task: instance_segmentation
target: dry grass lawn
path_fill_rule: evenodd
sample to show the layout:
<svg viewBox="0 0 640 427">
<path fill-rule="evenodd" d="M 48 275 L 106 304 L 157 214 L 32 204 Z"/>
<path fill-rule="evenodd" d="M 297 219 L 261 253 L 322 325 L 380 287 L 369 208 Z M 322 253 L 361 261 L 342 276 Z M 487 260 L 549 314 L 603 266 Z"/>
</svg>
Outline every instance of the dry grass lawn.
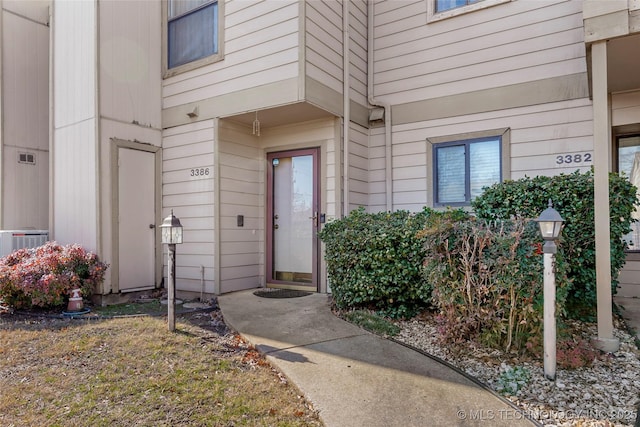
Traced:
<svg viewBox="0 0 640 427">
<path fill-rule="evenodd" d="M 102 320 L 57 319 L 5 314 L 0 315 L 0 426 L 315 426 L 322 426 L 316 414 L 297 389 L 238 337 L 221 328 L 215 312 L 190 314 L 179 318 L 176 333 L 169 333 L 163 317 L 131 317 Z"/>
</svg>

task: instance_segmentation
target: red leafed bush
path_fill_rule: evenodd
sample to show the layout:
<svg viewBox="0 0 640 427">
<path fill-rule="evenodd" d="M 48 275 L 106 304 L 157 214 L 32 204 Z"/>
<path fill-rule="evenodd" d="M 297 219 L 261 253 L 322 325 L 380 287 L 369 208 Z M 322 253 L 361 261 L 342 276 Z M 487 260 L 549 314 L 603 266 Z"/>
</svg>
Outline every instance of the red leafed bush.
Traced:
<svg viewBox="0 0 640 427">
<path fill-rule="evenodd" d="M 102 283 L 108 265 L 100 261 L 96 254 L 87 251 L 79 245 L 70 245 L 62 246 L 54 242 L 49 242 L 37 248 L 18 250 L 0 260 L 0 297 L 5 303 L 18 309 L 37 307 L 52 307 L 64 304 L 72 289 L 80 288 L 83 295 L 88 296 L 92 294 L 96 286 Z"/>
</svg>

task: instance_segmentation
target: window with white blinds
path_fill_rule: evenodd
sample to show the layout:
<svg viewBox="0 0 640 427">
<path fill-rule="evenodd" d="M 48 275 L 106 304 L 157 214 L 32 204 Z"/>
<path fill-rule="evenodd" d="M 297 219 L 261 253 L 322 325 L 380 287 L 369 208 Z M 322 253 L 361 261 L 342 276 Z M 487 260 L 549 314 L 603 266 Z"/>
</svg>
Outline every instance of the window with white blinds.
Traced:
<svg viewBox="0 0 640 427">
<path fill-rule="evenodd" d="M 501 152 L 501 137 L 486 138 L 449 142 L 434 145 L 434 183 L 435 205 L 468 205 L 472 200 L 483 192 L 484 188 L 501 181 L 502 177 Z"/>
<path fill-rule="evenodd" d="M 174 68 L 216 54 L 218 50 L 218 0 L 168 0 L 168 24 L 167 28 L 168 38 L 168 69 Z"/>
</svg>

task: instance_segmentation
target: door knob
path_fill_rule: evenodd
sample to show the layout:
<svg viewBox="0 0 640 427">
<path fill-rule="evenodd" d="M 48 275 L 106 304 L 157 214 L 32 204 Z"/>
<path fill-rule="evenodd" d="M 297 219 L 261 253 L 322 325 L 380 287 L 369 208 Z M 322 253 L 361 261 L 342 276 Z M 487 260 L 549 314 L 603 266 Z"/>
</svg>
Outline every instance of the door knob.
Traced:
<svg viewBox="0 0 640 427">
<path fill-rule="evenodd" d="M 155 227 L 155 224 L 149 224 L 149 229 L 155 229 L 156 225 Z"/>
</svg>

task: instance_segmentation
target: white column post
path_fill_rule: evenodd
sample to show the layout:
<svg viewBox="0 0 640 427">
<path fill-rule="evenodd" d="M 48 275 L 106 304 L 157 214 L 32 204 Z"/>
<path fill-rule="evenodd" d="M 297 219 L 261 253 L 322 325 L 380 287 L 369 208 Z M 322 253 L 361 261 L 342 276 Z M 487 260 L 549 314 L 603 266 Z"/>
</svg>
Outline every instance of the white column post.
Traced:
<svg viewBox="0 0 640 427">
<path fill-rule="evenodd" d="M 594 138 L 594 207 L 596 258 L 597 314 L 597 322 L 598 336 L 593 339 L 594 346 L 602 351 L 611 352 L 618 351 L 620 341 L 613 337 L 611 277 L 609 205 L 609 183 L 608 179 L 611 148 L 611 134 L 609 120 L 607 64 L 607 41 L 601 41 L 592 44 L 592 78 Z"/>
</svg>

